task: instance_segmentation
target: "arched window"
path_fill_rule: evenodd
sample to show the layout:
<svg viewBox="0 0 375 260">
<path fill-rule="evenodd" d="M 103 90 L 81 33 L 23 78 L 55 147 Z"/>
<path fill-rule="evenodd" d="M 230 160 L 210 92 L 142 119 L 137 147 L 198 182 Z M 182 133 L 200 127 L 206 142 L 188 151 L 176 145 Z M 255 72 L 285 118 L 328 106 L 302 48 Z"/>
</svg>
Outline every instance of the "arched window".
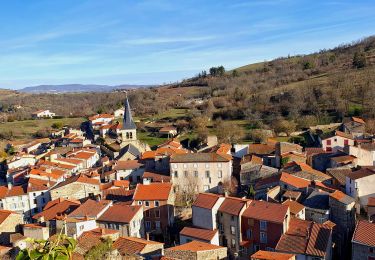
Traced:
<svg viewBox="0 0 375 260">
<path fill-rule="evenodd" d="M 134 139 L 133 138 L 132 132 L 129 133 L 130 139 Z"/>
<path fill-rule="evenodd" d="M 126 132 L 126 139 L 129 139 L 129 132 Z"/>
</svg>

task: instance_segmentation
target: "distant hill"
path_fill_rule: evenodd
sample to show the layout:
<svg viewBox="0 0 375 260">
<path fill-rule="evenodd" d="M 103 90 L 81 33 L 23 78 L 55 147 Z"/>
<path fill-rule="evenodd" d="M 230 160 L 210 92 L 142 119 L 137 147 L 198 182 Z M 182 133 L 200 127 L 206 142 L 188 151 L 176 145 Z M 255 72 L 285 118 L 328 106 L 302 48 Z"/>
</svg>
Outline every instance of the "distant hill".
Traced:
<svg viewBox="0 0 375 260">
<path fill-rule="evenodd" d="M 66 84 L 62 85 L 42 85 L 27 87 L 17 90 L 21 92 L 32 93 L 61 93 L 84 92 L 110 92 L 117 89 L 131 89 L 144 87 L 148 87 L 148 85 L 127 85 L 111 86 L 107 85 L 87 84 Z"/>
</svg>

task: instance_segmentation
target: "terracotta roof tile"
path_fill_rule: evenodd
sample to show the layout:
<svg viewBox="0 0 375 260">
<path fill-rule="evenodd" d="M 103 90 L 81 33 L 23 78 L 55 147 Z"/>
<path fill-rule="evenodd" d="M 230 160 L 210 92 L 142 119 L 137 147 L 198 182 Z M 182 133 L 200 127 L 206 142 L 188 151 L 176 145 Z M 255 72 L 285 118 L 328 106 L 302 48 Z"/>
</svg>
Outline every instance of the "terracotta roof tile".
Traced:
<svg viewBox="0 0 375 260">
<path fill-rule="evenodd" d="M 356 117 L 351 117 L 352 121 L 362 124 L 365 124 L 365 122 L 362 118 Z"/>
<path fill-rule="evenodd" d="M 294 176 L 290 174 L 283 172 L 281 175 L 280 182 L 282 182 L 292 186 L 296 188 L 305 188 L 309 186 L 310 182 L 310 181 L 300 178 Z"/>
<path fill-rule="evenodd" d="M 163 245 L 163 243 L 157 242 L 156 241 L 146 240 L 141 238 L 131 237 L 120 237 L 113 243 L 113 247 L 119 251 L 121 255 L 132 254 L 142 254 L 143 249 L 148 245 Z"/>
<path fill-rule="evenodd" d="M 182 235 L 199 239 L 204 240 L 210 241 L 218 232 L 218 230 L 212 230 L 197 228 L 189 227 L 185 227 L 180 231 L 180 235 Z"/>
<path fill-rule="evenodd" d="M 144 164 L 140 163 L 136 160 L 129 160 L 125 161 L 119 161 L 115 162 L 115 164 L 113 168 L 115 170 L 123 170 L 136 169 L 144 166 Z"/>
<path fill-rule="evenodd" d="M 212 209 L 220 197 L 223 197 L 221 196 L 216 194 L 208 193 L 199 193 L 194 203 L 193 202 L 193 206 L 202 208 L 211 209 Z"/>
<path fill-rule="evenodd" d="M 173 247 L 166 249 L 167 252 L 168 250 L 175 251 L 190 251 L 194 252 L 205 251 L 209 250 L 222 249 L 226 247 L 223 247 L 207 243 L 198 241 L 195 240 L 185 244 Z"/>
<path fill-rule="evenodd" d="M 371 223 L 367 221 L 363 220 L 359 220 L 361 221 L 358 221 L 353 235 L 352 241 L 355 243 L 366 245 L 371 247 L 375 247 L 375 223 Z"/>
<path fill-rule="evenodd" d="M 111 207 L 102 214 L 97 220 L 97 221 L 102 222 L 111 222 L 126 223 L 130 223 L 130 222 L 135 216 L 139 211 L 142 211 L 142 206 L 137 206 L 139 205 L 133 206 L 116 204 Z"/>
<path fill-rule="evenodd" d="M 341 202 L 345 204 L 349 204 L 355 202 L 355 199 L 338 190 L 336 190 L 332 193 L 329 194 L 330 198 L 334 199 Z"/>
<path fill-rule="evenodd" d="M 283 223 L 288 212 L 288 206 L 286 205 L 278 204 L 265 201 L 252 201 L 249 206 L 244 212 L 242 216 L 246 218 L 256 219 L 259 220 L 263 220 L 276 223 Z"/>
<path fill-rule="evenodd" d="M 142 178 L 151 178 L 152 180 L 152 182 L 170 182 L 171 178 L 170 176 L 165 175 L 157 173 L 146 171 L 145 173 L 144 171 Z"/>
<path fill-rule="evenodd" d="M 240 212 L 243 208 L 248 206 L 250 204 L 251 200 L 247 199 L 243 199 L 234 197 L 225 197 L 225 198 L 218 211 L 233 215 L 238 216 L 239 216 Z"/>
<path fill-rule="evenodd" d="M 375 169 L 372 167 L 363 167 L 358 170 L 352 172 L 347 175 L 350 179 L 354 180 L 370 176 L 375 174 Z"/>
<path fill-rule="evenodd" d="M 168 200 L 169 197 L 172 191 L 172 184 L 170 183 L 151 183 L 146 185 L 142 184 L 138 184 L 134 195 L 134 200 L 138 200 L 136 201 L 143 200 Z"/>
<path fill-rule="evenodd" d="M 1 224 L 12 214 L 16 214 L 18 213 L 8 210 L 0 210 L 0 224 Z"/>
<path fill-rule="evenodd" d="M 329 239 L 333 231 L 327 226 L 322 224 L 318 224 L 313 222 L 299 219 L 293 217 L 290 222 L 288 231 L 282 235 L 276 247 L 276 251 L 315 256 L 324 257 L 328 246 Z"/>
<path fill-rule="evenodd" d="M 266 155 L 271 154 L 275 152 L 275 147 L 274 145 L 264 144 L 250 144 L 249 147 L 249 153 L 251 154 Z"/>
<path fill-rule="evenodd" d="M 46 205 L 45 209 L 41 212 L 33 216 L 33 219 L 38 219 L 42 217 L 44 218 L 44 222 L 55 218 L 62 215 L 63 214 L 67 214 L 79 207 L 80 203 L 78 202 L 73 201 L 69 200 L 62 200 L 62 201 L 51 206 L 50 205 Z"/>
<path fill-rule="evenodd" d="M 284 253 L 267 251 L 260 250 L 258 251 L 252 255 L 251 254 L 251 259 L 254 260 L 290 260 L 294 259 L 295 255 L 293 254 L 288 254 Z"/>
<path fill-rule="evenodd" d="M 70 217 L 85 217 L 96 218 L 107 206 L 111 204 L 111 201 L 102 200 L 100 201 L 96 201 L 89 199 L 68 215 Z"/>
<path fill-rule="evenodd" d="M 305 208 L 304 205 L 301 204 L 293 200 L 287 200 L 282 203 L 284 205 L 285 205 L 289 206 L 290 212 L 295 215 L 299 213 L 299 212 Z"/>
</svg>

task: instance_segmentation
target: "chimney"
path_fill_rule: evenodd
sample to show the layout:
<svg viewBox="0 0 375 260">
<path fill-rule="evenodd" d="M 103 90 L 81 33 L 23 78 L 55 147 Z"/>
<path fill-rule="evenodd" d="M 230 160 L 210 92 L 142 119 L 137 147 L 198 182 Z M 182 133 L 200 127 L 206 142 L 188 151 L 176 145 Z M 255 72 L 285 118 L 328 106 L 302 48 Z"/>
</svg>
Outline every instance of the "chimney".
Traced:
<svg viewBox="0 0 375 260">
<path fill-rule="evenodd" d="M 106 234 L 106 232 L 104 228 L 101 228 L 101 234 L 104 235 Z"/>
<path fill-rule="evenodd" d="M 224 191 L 224 197 L 228 197 L 228 191 Z"/>
<path fill-rule="evenodd" d="M 8 189 L 12 189 L 13 185 L 11 182 L 9 182 L 7 183 Z"/>
<path fill-rule="evenodd" d="M 149 236 L 149 232 L 146 232 L 146 240 L 149 241 L 150 240 Z"/>
</svg>

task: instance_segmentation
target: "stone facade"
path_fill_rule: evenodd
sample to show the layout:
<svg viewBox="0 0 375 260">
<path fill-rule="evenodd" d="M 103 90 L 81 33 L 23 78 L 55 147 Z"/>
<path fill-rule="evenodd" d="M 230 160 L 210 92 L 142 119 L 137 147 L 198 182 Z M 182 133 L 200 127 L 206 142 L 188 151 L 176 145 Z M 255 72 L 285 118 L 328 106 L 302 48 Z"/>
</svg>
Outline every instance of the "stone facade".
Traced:
<svg viewBox="0 0 375 260">
<path fill-rule="evenodd" d="M 0 225 L 0 244 L 5 245 L 10 243 L 10 234 L 14 233 L 19 231 L 19 225 L 23 223 L 23 220 L 22 215 L 14 212 L 11 212 L 4 220 Z"/>
<path fill-rule="evenodd" d="M 200 251 L 196 252 L 192 251 L 172 250 L 165 250 L 165 257 L 176 258 L 176 259 L 185 260 L 212 260 L 223 259 L 227 259 L 227 249 L 225 248 L 219 248 L 219 249 Z"/>
<path fill-rule="evenodd" d="M 352 260 L 356 260 L 375 259 L 375 250 L 372 248 L 368 246 L 352 242 Z"/>
<path fill-rule="evenodd" d="M 77 200 L 96 195 L 101 194 L 100 187 L 99 185 L 84 183 L 78 182 L 74 182 L 57 188 L 50 191 L 51 195 L 51 200 L 54 200 L 59 198 L 63 198 L 73 200 Z"/>
<path fill-rule="evenodd" d="M 232 161 L 222 162 L 201 162 L 191 163 L 175 162 L 171 161 L 171 170 L 172 183 L 180 189 L 182 190 L 192 186 L 196 187 L 197 192 L 213 192 L 215 193 L 220 192 L 219 184 L 230 179 L 232 172 Z"/>
</svg>

